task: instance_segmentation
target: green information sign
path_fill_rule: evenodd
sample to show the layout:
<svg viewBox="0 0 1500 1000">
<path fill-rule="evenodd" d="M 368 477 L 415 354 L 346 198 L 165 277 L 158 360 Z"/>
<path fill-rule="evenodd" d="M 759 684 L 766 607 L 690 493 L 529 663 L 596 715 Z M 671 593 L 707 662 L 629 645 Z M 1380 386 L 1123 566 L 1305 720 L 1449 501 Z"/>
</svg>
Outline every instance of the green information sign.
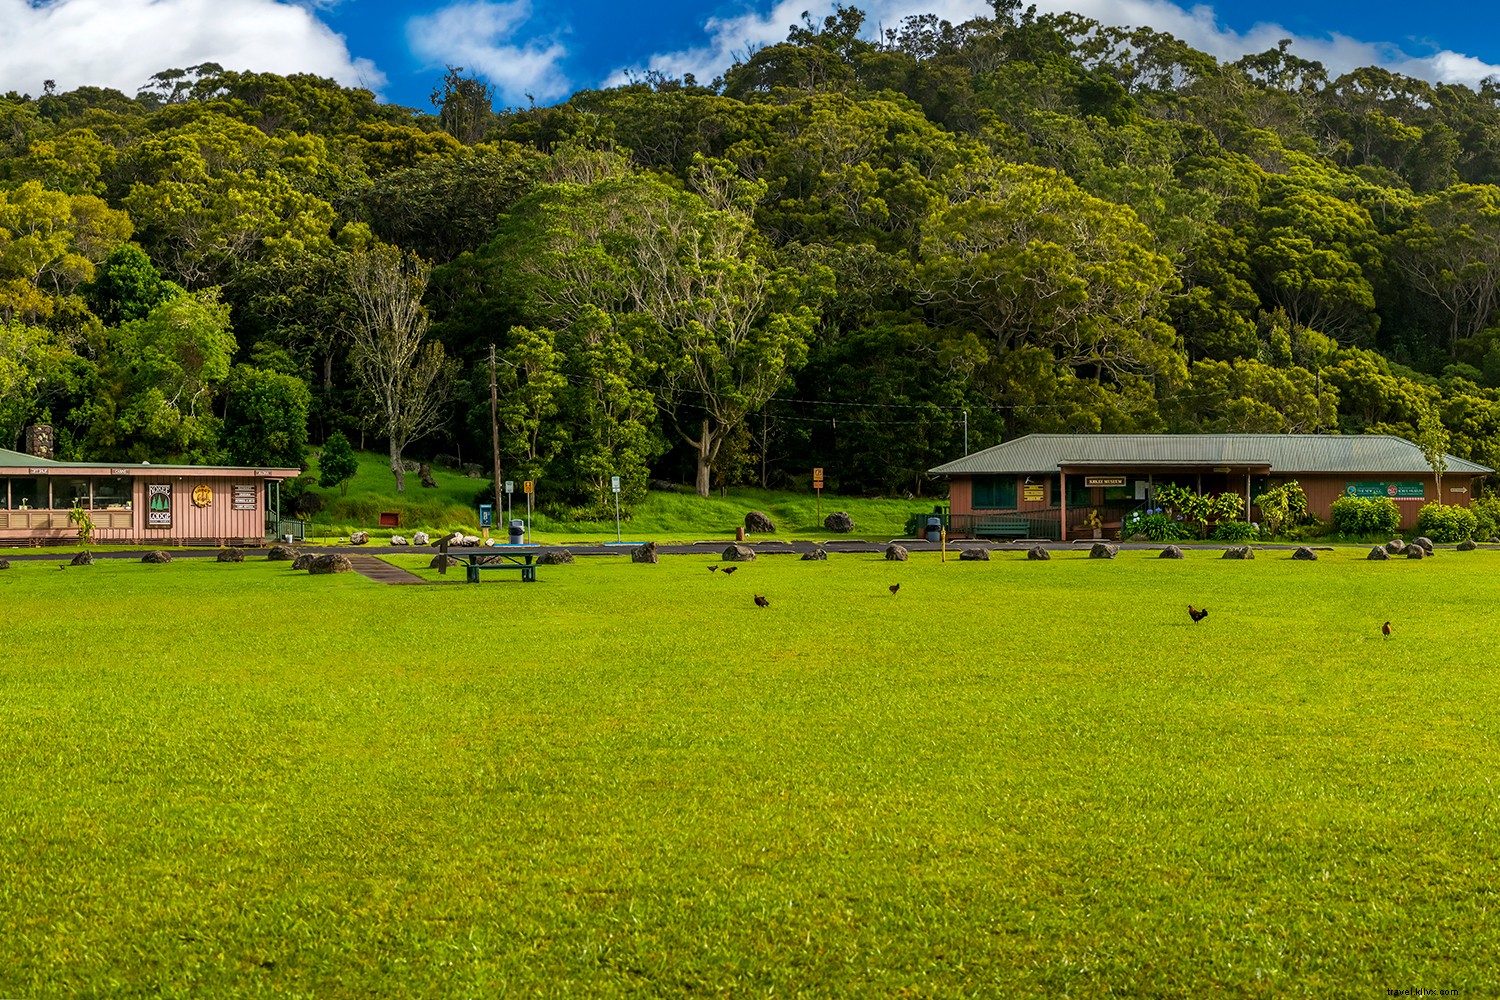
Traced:
<svg viewBox="0 0 1500 1000">
<path fill-rule="evenodd" d="M 1388 497 L 1394 499 L 1421 499 L 1425 497 L 1424 484 L 1419 481 L 1384 481 L 1382 482 L 1351 482 L 1347 484 L 1346 494 L 1355 497 Z"/>
</svg>

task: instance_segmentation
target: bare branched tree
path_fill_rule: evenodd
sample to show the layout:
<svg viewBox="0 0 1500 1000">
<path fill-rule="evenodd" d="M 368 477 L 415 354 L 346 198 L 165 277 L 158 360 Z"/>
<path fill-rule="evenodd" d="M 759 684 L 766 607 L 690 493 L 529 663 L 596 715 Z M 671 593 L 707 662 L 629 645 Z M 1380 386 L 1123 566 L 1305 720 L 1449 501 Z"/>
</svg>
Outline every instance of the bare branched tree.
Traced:
<svg viewBox="0 0 1500 1000">
<path fill-rule="evenodd" d="M 351 255 L 348 278 L 355 308 L 349 318 L 348 331 L 353 346 L 352 361 L 357 380 L 374 400 L 378 425 L 388 437 L 391 466 L 399 493 L 404 491 L 403 450 L 411 443 L 440 427 L 459 364 L 446 358 L 440 342 L 425 342 L 428 320 L 422 301 L 430 271 L 427 261 L 382 243 L 369 251 Z"/>
</svg>

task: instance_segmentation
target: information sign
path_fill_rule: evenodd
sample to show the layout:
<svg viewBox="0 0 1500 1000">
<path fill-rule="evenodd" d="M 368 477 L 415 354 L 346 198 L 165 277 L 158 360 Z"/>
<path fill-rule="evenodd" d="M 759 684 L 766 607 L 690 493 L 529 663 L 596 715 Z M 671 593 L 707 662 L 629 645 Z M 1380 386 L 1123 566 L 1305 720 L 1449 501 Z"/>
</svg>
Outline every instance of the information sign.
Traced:
<svg viewBox="0 0 1500 1000">
<path fill-rule="evenodd" d="M 523 493 L 529 495 L 534 494 L 534 481 L 528 480 L 523 482 Z"/>
<path fill-rule="evenodd" d="M 1394 499 L 1424 499 L 1424 483 L 1417 481 L 1361 481 L 1359 482 L 1349 482 L 1346 487 L 1346 495 L 1354 497 L 1388 497 Z"/>
</svg>

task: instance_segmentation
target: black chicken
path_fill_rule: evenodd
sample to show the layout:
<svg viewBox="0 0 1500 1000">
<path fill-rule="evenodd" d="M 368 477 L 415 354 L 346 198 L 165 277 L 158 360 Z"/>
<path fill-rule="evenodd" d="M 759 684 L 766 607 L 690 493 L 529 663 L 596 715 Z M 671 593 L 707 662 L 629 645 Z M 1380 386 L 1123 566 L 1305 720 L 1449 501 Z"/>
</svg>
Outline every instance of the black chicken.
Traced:
<svg viewBox="0 0 1500 1000">
<path fill-rule="evenodd" d="M 1190 604 L 1187 611 L 1194 622 L 1199 622 L 1208 616 L 1208 609 L 1196 609 Z"/>
<path fill-rule="evenodd" d="M 766 597 L 759 595 L 754 595 L 754 602 L 758 607 L 765 608 L 769 607 L 769 602 Z"/>
<path fill-rule="evenodd" d="M 723 571 L 727 574 L 732 574 L 739 568 L 736 566 L 724 567 Z"/>
</svg>

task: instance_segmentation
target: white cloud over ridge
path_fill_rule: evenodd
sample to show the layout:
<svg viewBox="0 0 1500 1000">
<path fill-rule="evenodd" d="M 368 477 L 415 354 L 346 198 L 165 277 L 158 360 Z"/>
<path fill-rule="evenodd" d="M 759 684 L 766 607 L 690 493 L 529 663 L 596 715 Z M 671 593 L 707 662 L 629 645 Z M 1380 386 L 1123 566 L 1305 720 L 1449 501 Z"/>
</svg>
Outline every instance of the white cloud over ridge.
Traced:
<svg viewBox="0 0 1500 1000">
<path fill-rule="evenodd" d="M 1322 36 L 1299 35 L 1275 23 L 1260 23 L 1241 33 L 1221 25 L 1212 6 L 1200 4 L 1185 8 L 1167 0 L 1035 0 L 1040 13 L 1074 12 L 1108 25 L 1148 27 L 1171 34 L 1224 62 L 1276 47 L 1281 39 L 1292 39 L 1291 50 L 1301 58 L 1322 62 L 1332 78 L 1362 66 L 1378 66 L 1432 82 L 1462 83 L 1474 88 L 1489 75 L 1500 75 L 1500 66 L 1447 49 L 1413 56 L 1392 43 L 1363 41 L 1338 33 Z M 706 45 L 690 49 L 654 54 L 644 64 L 617 69 L 604 83 L 615 86 L 646 69 L 676 77 L 690 72 L 705 84 L 751 50 L 785 40 L 789 26 L 800 21 L 805 10 L 817 21 L 833 12 L 834 4 L 828 0 L 809 5 L 807 0 L 780 0 L 765 14 L 752 11 L 733 17 L 714 17 L 705 22 Z M 895 28 L 908 15 L 931 13 L 954 23 L 993 13 L 986 0 L 870 0 L 855 4 L 867 13 L 866 29 Z"/>
<path fill-rule="evenodd" d="M 332 78 L 343 84 L 378 90 L 387 80 L 371 60 L 353 58 L 344 40 L 304 6 L 273 0 L 55 0 L 36 7 L 28 0 L 0 0 L 0 90 L 40 94 L 45 80 L 54 80 L 60 92 L 87 85 L 114 88 L 131 97 L 159 71 L 214 61 L 226 69 L 284 74 L 309 73 Z"/>
<path fill-rule="evenodd" d="M 533 14 L 530 1 L 461 0 L 429 14 L 414 17 L 407 22 L 407 39 L 413 54 L 434 66 L 455 65 L 492 83 L 507 103 L 520 104 L 528 95 L 541 102 L 567 96 L 573 87 L 559 65 L 569 52 L 555 37 L 531 39 L 516 45 L 516 39 Z"/>
</svg>

